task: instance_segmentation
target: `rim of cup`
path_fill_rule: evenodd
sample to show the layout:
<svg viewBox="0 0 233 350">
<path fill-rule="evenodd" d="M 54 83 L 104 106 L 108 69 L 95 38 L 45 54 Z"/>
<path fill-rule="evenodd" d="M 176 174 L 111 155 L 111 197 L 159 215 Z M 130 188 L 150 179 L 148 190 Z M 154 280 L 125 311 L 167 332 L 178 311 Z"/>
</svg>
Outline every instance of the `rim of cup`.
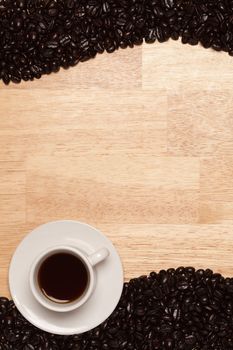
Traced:
<svg viewBox="0 0 233 350">
<path fill-rule="evenodd" d="M 72 311 L 80 307 L 88 300 L 92 293 L 95 285 L 95 275 L 93 267 L 88 259 L 88 256 L 77 248 L 66 246 L 55 246 L 46 249 L 37 256 L 32 265 L 30 269 L 29 280 L 30 288 L 33 295 L 40 304 L 46 308 L 53 311 L 60 312 L 67 312 Z M 39 269 L 43 261 L 48 257 L 59 252 L 67 252 L 72 254 L 78 257 L 84 263 L 88 273 L 88 284 L 85 291 L 78 299 L 73 301 L 69 303 L 59 303 L 51 300 L 44 295 L 39 286 L 37 277 Z"/>
</svg>

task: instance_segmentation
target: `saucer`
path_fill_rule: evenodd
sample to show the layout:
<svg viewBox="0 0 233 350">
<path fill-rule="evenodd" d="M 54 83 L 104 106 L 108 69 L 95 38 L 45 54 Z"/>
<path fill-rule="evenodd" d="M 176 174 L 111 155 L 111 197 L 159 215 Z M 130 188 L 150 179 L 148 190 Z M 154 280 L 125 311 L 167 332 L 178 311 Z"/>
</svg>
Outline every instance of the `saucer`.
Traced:
<svg viewBox="0 0 233 350">
<path fill-rule="evenodd" d="M 121 296 L 123 285 L 123 274 L 122 265 L 118 253 L 109 239 L 96 229 L 86 224 L 75 221 L 66 220 L 52 222 L 42 225 L 35 229 L 23 239 L 17 248 L 11 260 L 9 271 L 9 285 L 12 298 L 21 314 L 31 323 L 42 330 L 55 334 L 68 335 L 83 333 L 94 328 L 103 322 L 109 317 L 116 307 Z M 105 247 L 109 250 L 110 254 L 106 261 L 99 264 L 95 267 L 96 271 L 96 287 L 91 296 L 86 303 L 76 310 L 64 313 L 60 313 L 48 310 L 38 303 L 31 292 L 29 284 L 29 270 L 36 256 L 46 249 L 57 245 L 66 245 L 74 247 L 76 246 L 88 254 L 91 254 L 100 248 Z"/>
</svg>

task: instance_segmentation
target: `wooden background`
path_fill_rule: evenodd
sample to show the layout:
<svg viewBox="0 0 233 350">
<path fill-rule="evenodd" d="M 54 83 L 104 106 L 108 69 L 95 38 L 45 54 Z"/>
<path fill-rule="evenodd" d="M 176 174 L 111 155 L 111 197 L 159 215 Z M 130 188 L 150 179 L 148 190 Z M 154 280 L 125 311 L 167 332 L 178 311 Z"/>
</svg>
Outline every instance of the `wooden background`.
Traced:
<svg viewBox="0 0 233 350">
<path fill-rule="evenodd" d="M 123 262 L 126 279 L 155 270 L 182 265 L 193 265 L 197 267 L 209 267 L 226 275 L 233 275 L 233 59 L 226 54 L 183 45 L 171 41 L 165 44 L 149 45 L 102 55 L 93 60 L 66 71 L 44 77 L 39 81 L 8 86 L 0 85 L 0 289 L 0 294 L 8 296 L 7 276 L 10 259 L 18 243 L 33 228 L 48 221 L 66 218 L 84 221 L 102 230 L 114 243 L 118 249 Z"/>
</svg>

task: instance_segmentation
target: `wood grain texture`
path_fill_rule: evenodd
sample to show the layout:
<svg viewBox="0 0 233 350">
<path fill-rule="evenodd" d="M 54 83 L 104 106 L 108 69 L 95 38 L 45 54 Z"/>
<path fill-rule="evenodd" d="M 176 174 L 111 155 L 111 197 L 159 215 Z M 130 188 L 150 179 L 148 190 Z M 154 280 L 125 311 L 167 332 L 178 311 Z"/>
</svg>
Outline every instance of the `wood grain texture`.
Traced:
<svg viewBox="0 0 233 350">
<path fill-rule="evenodd" d="M 226 275 L 233 275 L 232 263 L 233 233 L 233 84 L 232 59 L 228 55 L 196 47 L 184 46 L 177 42 L 170 41 L 162 45 L 145 45 L 111 54 L 104 54 L 75 68 L 45 77 L 38 81 L 8 86 L 0 85 L 0 145 L 1 149 L 0 166 L 0 294 L 9 295 L 7 277 L 10 258 L 21 239 L 36 226 L 47 221 L 67 218 L 88 222 L 101 230 L 111 239 L 118 249 L 123 262 L 126 279 L 155 270 L 182 265 L 193 265 L 197 267 L 209 267 Z"/>
</svg>

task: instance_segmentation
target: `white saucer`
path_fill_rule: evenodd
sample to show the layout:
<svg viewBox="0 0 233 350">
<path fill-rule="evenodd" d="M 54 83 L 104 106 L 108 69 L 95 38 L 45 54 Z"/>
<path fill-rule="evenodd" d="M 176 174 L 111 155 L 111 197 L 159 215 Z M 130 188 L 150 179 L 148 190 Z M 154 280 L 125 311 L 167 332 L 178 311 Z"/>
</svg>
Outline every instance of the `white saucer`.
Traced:
<svg viewBox="0 0 233 350">
<path fill-rule="evenodd" d="M 34 230 L 24 238 L 17 248 L 12 258 L 9 271 L 9 284 L 12 297 L 18 309 L 27 320 L 37 327 L 45 331 L 57 334 L 68 335 L 83 333 L 95 327 L 107 319 L 114 310 L 121 296 L 123 285 L 123 272 L 121 262 L 118 254 L 112 243 L 100 232 L 94 228 L 86 224 L 74 221 L 65 220 L 52 222 L 40 226 Z M 29 285 L 29 270 L 32 263 L 37 255 L 47 248 L 56 245 L 62 245 L 77 246 L 88 254 L 92 253 L 100 248 L 105 247 L 111 252 L 108 259 L 95 267 L 97 279 L 96 287 L 90 299 L 82 306 L 76 310 L 65 313 L 58 313 L 53 311 L 49 311 L 38 303 L 32 294 Z"/>
</svg>

